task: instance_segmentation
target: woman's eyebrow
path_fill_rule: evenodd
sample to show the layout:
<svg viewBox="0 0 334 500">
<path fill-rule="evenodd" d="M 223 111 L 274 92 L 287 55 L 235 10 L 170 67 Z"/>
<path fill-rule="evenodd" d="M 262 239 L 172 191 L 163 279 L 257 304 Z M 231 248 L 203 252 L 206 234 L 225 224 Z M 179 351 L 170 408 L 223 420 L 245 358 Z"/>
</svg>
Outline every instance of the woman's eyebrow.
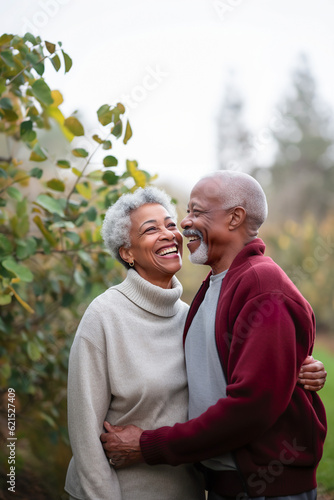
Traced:
<svg viewBox="0 0 334 500">
<path fill-rule="evenodd" d="M 157 223 L 157 220 L 153 219 L 149 219 L 151 220 L 148 220 L 142 223 L 139 228 L 140 230 L 145 224 L 152 223 Z M 169 220 L 167 219 L 172 219 L 172 217 L 170 216 L 166 216 L 164 219 L 164 221 Z"/>
<path fill-rule="evenodd" d="M 152 220 L 148 220 L 142 223 L 139 228 L 140 229 L 146 224 L 150 223 L 154 223 L 158 222 L 154 219 L 150 219 Z"/>
</svg>

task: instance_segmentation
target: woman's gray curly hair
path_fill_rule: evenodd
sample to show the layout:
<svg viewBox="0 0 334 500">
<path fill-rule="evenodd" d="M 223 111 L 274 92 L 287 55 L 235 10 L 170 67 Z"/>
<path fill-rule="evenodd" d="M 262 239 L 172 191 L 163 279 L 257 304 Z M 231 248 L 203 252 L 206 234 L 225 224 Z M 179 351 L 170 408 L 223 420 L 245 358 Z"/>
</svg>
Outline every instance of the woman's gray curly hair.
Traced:
<svg viewBox="0 0 334 500">
<path fill-rule="evenodd" d="M 171 199 L 169 195 L 163 191 L 155 187 L 151 187 L 139 188 L 133 193 L 124 194 L 107 210 L 102 227 L 101 232 L 105 245 L 113 257 L 123 264 L 126 268 L 130 267 L 127 262 L 123 261 L 119 254 L 119 249 L 123 246 L 127 248 L 131 246 L 130 238 L 131 220 L 130 216 L 131 212 L 148 203 L 162 205 L 173 219 L 176 224 L 177 216 L 175 206 L 171 203 Z"/>
</svg>

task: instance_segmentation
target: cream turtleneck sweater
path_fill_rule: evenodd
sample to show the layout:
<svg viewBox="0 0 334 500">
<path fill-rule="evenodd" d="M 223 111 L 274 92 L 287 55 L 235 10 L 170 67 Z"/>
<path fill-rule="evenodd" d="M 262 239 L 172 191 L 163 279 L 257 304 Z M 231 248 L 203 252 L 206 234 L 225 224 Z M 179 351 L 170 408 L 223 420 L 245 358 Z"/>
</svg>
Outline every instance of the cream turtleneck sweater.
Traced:
<svg viewBox="0 0 334 500">
<path fill-rule="evenodd" d="M 110 288 L 91 303 L 81 321 L 72 346 L 70 355 L 68 385 L 68 425 L 73 457 L 68 468 L 65 489 L 74 498 L 89 500 L 198 500 L 204 499 L 204 490 L 197 472 L 189 465 L 174 467 L 164 465 L 151 467 L 145 464 L 139 464 L 116 472 L 108 463 L 100 441 L 104 419 L 115 425 L 135 424 L 145 429 L 151 429 L 186 421 L 187 415 L 188 395 L 182 343 L 182 333 L 188 306 L 180 300 L 182 286 L 174 276 L 171 289 L 164 289 L 151 284 L 139 276 L 135 270 L 129 270 L 127 277 L 121 284 Z"/>
</svg>

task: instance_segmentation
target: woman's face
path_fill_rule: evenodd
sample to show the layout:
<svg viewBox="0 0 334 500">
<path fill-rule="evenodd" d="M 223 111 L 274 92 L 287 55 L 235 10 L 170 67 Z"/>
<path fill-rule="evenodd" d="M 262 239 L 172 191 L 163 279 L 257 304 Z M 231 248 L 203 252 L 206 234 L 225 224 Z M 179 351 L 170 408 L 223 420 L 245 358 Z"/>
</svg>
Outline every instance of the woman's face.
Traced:
<svg viewBox="0 0 334 500">
<path fill-rule="evenodd" d="M 171 287 L 171 280 L 174 274 L 181 268 L 182 262 L 182 235 L 178 230 L 176 224 L 164 207 L 159 204 L 146 204 L 131 212 L 130 248 L 121 247 L 120 252 L 121 257 L 128 263 L 133 262 L 136 270 L 142 277 L 153 284 L 166 288 Z"/>
</svg>

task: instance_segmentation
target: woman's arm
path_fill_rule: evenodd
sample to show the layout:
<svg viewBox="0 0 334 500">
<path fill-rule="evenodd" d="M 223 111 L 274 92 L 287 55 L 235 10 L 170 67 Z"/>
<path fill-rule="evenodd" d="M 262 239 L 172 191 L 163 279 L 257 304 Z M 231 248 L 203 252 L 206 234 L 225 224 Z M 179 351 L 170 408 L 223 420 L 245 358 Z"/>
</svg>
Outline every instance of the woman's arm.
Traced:
<svg viewBox="0 0 334 500">
<path fill-rule="evenodd" d="M 323 388 L 327 377 L 327 373 L 322 362 L 313 358 L 313 356 L 308 356 L 305 360 L 301 368 L 298 378 L 298 383 L 304 385 L 304 388 L 311 391 L 318 391 Z"/>
<path fill-rule="evenodd" d="M 116 472 L 110 465 L 106 457 L 100 441 L 100 435 L 103 430 L 103 424 L 109 407 L 111 395 L 106 355 L 100 349 L 85 338 L 79 336 L 75 340 L 70 353 L 68 384 L 68 424 L 70 440 L 74 459 L 75 472 L 78 479 L 80 497 L 103 500 L 121 500 L 121 493 Z M 99 327 L 96 323 L 90 326 L 94 329 Z M 71 485 L 67 483 L 67 491 Z"/>
</svg>

